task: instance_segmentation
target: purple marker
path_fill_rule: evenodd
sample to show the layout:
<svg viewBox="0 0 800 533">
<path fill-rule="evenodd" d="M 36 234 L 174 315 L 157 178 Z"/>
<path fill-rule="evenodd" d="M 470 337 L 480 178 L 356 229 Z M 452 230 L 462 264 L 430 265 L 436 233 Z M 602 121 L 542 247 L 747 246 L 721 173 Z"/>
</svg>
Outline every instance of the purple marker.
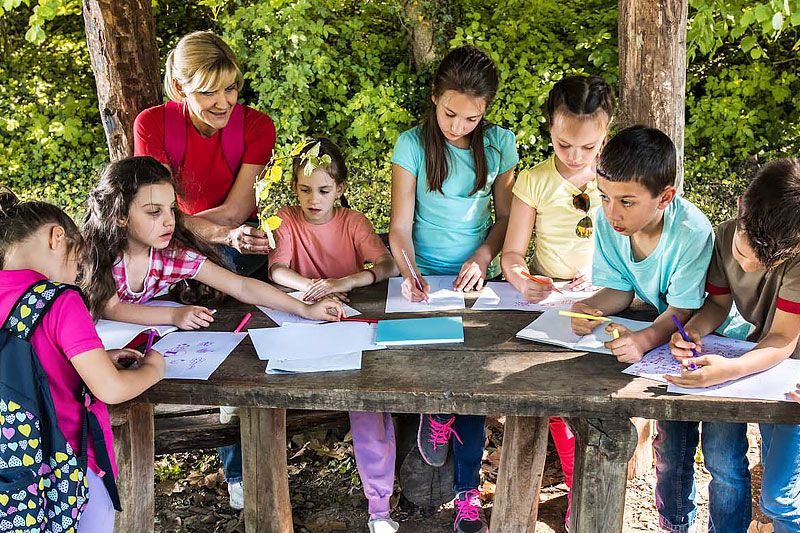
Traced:
<svg viewBox="0 0 800 533">
<path fill-rule="evenodd" d="M 692 342 L 684 329 L 676 315 L 672 314 L 672 318 L 676 325 L 683 339 L 687 342 Z M 693 361 L 688 368 L 690 370 L 694 370 L 698 369 L 697 365 Z M 693 347 L 691 350 L 694 358 L 700 357 Z"/>
<path fill-rule="evenodd" d="M 150 329 L 148 339 L 144 353 L 146 355 L 151 350 L 156 333 L 157 333 L 155 329 Z"/>
</svg>

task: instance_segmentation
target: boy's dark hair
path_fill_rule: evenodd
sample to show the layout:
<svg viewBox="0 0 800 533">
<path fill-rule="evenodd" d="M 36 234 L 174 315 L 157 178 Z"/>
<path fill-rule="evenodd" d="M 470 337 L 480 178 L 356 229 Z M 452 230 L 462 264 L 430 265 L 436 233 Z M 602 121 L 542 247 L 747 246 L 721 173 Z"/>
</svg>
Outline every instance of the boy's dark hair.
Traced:
<svg viewBox="0 0 800 533">
<path fill-rule="evenodd" d="M 549 93 L 546 108 L 548 121 L 551 125 L 559 113 L 568 113 L 577 117 L 590 117 L 602 112 L 606 114 L 608 120 L 612 120 L 615 110 L 615 98 L 613 88 L 599 76 L 587 76 L 577 75 L 566 77 L 556 83 Z"/>
<path fill-rule="evenodd" d="M 773 161 L 760 168 L 740 200 L 737 221 L 737 227 L 744 232 L 756 257 L 766 270 L 770 270 L 800 253 L 800 158 L 782 158 Z"/>
<path fill-rule="evenodd" d="M 499 72 L 491 58 L 484 52 L 474 46 L 462 46 L 449 52 L 441 62 L 434 78 L 432 89 L 437 99 L 449 90 L 485 100 L 487 108 L 496 95 L 499 83 Z M 427 186 L 428 190 L 443 193 L 442 187 L 449 171 L 447 141 L 438 124 L 435 105 L 431 105 L 420 132 L 420 139 L 424 148 Z M 470 196 L 485 188 L 488 180 L 488 166 L 484 144 L 484 134 L 490 124 L 482 118 L 469 135 L 469 147 L 472 151 L 475 171 L 475 183 Z"/>
<path fill-rule="evenodd" d="M 677 172 L 677 153 L 674 143 L 665 133 L 657 129 L 641 125 L 635 125 L 622 130 L 609 141 L 602 152 L 597 167 L 597 175 L 614 182 L 625 182 L 634 181 L 646 187 L 654 198 L 662 193 L 666 187 L 674 186 Z"/>
<path fill-rule="evenodd" d="M 10 189 L 0 186 L 0 269 L 4 268 L 5 254 L 9 247 L 25 240 L 45 224 L 55 224 L 61 226 L 65 232 L 68 253 L 74 253 L 80 254 L 84 246 L 84 240 L 75 222 L 62 210 L 56 206 L 45 202 L 35 201 L 21 202 Z"/>
<path fill-rule="evenodd" d="M 306 155 L 318 142 L 320 146 L 318 157 L 326 155 L 330 156 L 331 160 L 330 164 L 324 167 L 326 172 L 334 181 L 337 185 L 341 185 L 345 184 L 348 176 L 348 170 L 343 156 L 338 146 L 329 139 L 325 137 L 315 137 L 302 149 L 298 155 L 293 158 L 292 165 L 291 188 L 294 190 L 297 185 L 298 179 L 304 168 L 307 161 Z M 343 193 L 340 200 L 342 207 L 349 208 L 349 204 Z"/>
<path fill-rule="evenodd" d="M 116 292 L 117 288 L 112 273 L 113 266 L 127 246 L 128 228 L 120 223 L 128 218 L 130 207 L 139 188 L 148 185 L 164 183 L 172 185 L 178 195 L 179 191 L 168 168 L 150 156 L 127 157 L 109 164 L 101 172 L 99 181 L 89 193 L 88 209 L 83 221 L 83 234 L 87 244 L 85 258 L 81 267 L 80 284 L 89 303 L 89 309 L 95 319 L 100 318 L 104 307 Z M 176 210 L 173 240 L 181 245 L 204 255 L 211 261 L 221 265 L 221 260 L 213 247 L 192 233 L 184 224 L 183 215 L 180 210 Z M 193 280 L 173 285 L 170 295 L 185 304 L 198 303 L 198 299 L 208 299 L 218 301 L 223 297 L 220 293 Z"/>
</svg>

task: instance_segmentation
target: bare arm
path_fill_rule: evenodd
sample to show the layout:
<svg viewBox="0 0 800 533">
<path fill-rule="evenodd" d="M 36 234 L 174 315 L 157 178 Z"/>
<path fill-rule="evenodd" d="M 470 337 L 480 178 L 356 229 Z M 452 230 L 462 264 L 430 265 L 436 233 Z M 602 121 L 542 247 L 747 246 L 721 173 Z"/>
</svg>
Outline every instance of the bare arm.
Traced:
<svg viewBox="0 0 800 533">
<path fill-rule="evenodd" d="M 103 318 L 117 321 L 150 326 L 171 324 L 183 329 L 196 329 L 209 326 L 214 319 L 208 308 L 200 306 L 188 306 L 172 307 L 152 306 L 120 302 L 119 298 L 115 293 L 106 305 L 103 311 Z"/>
<path fill-rule="evenodd" d="M 392 189 L 391 214 L 389 234 L 390 248 L 400 275 L 404 278 L 403 285 L 403 293 L 406 298 L 412 301 L 422 301 L 427 299 L 428 284 L 419 273 L 415 263 L 415 252 L 412 237 L 412 230 L 416 196 L 416 179 L 409 171 L 397 164 L 392 164 Z M 423 292 L 417 288 L 412 275 L 402 254 L 404 249 L 423 287 Z"/>
<path fill-rule="evenodd" d="M 312 281 L 311 279 L 301 275 L 292 269 L 285 263 L 275 263 L 269 266 L 270 277 L 275 283 L 295 289 L 304 291 L 311 287 Z"/>
<path fill-rule="evenodd" d="M 232 187 L 225 200 L 221 205 L 195 214 L 194 216 L 206 219 L 220 226 L 237 227 L 244 223 L 251 216 L 256 206 L 254 184 L 259 175 L 266 165 L 242 164 Z"/>
<path fill-rule="evenodd" d="M 276 310 L 285 311 L 307 318 L 315 320 L 336 320 L 344 314 L 340 303 L 330 300 L 326 300 L 313 304 L 308 304 L 301 302 L 276 288 L 259 280 L 240 276 L 206 260 L 194 278 L 199 281 L 235 298 L 244 303 L 267 306 Z"/>
<path fill-rule="evenodd" d="M 690 359 L 699 368 L 695 370 L 688 370 L 690 360 L 683 360 L 684 368 L 680 376 L 665 376 L 669 382 L 683 387 L 705 387 L 740 378 L 766 370 L 778 364 L 793 354 L 800 336 L 800 315 L 785 312 L 779 309 L 775 313 L 771 329 L 767 335 L 758 343 L 754 349 L 737 358 L 729 359 L 713 353 Z"/>
<path fill-rule="evenodd" d="M 102 349 L 95 349 L 77 355 L 70 360 L 76 370 L 93 394 L 101 401 L 107 404 L 118 404 L 136 397 L 163 378 L 165 369 L 165 361 L 159 352 L 152 350 L 138 361 L 138 369 L 120 370 L 115 366 L 107 352 Z"/>
</svg>

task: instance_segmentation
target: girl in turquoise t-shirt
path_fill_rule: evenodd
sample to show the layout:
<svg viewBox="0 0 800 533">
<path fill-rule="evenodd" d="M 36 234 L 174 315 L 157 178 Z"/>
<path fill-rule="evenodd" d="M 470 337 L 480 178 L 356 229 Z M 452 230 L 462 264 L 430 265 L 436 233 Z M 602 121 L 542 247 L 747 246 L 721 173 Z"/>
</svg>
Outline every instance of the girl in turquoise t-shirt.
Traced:
<svg viewBox="0 0 800 533">
<path fill-rule="evenodd" d="M 502 247 L 511 205 L 514 169 L 518 161 L 514 133 L 489 123 L 482 118 L 498 89 L 498 71 L 491 59 L 477 48 L 466 46 L 451 51 L 442 61 L 433 82 L 431 99 L 433 104 L 424 123 L 402 134 L 395 145 L 392 159 L 392 210 L 389 236 L 392 252 L 404 279 L 402 286 L 404 296 L 411 301 L 424 301 L 430 288 L 423 275 L 455 275 L 454 290 L 481 290 L 485 280 L 500 274 L 495 259 Z M 487 530 L 481 509 L 479 489 L 481 460 L 484 446 L 484 416 L 446 415 L 421 415 L 417 444 L 425 461 L 434 467 L 445 464 L 452 434 L 455 465 L 456 516 L 454 530 L 458 533 L 480 533 Z M 402 252 L 407 252 L 414 272 L 410 271 Z M 416 286 L 414 275 L 420 279 L 421 289 Z M 495 211 L 494 223 L 491 214 L 492 203 Z"/>
</svg>

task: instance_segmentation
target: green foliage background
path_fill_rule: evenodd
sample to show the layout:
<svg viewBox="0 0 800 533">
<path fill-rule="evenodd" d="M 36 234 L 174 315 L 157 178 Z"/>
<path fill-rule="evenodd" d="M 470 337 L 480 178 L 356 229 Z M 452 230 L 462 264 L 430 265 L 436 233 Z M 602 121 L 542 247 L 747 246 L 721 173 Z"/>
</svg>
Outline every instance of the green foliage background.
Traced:
<svg viewBox="0 0 800 533">
<path fill-rule="evenodd" d="M 304 134 L 327 134 L 343 148 L 352 174 L 347 195 L 353 207 L 366 213 L 380 231 L 388 229 L 391 148 L 399 133 L 417 123 L 425 110 L 431 73 L 414 71 L 403 10 L 398 0 L 300 0 L 292 1 L 202 0 L 190 3 L 153 0 L 162 60 L 180 35 L 200 28 L 220 32 L 236 50 L 248 80 L 241 100 L 269 114 L 276 121 L 280 154 Z M 686 148 L 686 193 L 716 222 L 729 216 L 757 161 L 798 153 L 800 103 L 797 70 L 800 1 L 691 0 L 689 13 Z M 1 181 L 26 196 L 46 198 L 78 213 L 98 168 L 107 157 L 78 0 L 2 0 L 0 78 L 0 166 L 5 174 Z M 523 168 L 541 160 L 551 152 L 541 106 L 554 82 L 569 73 L 598 73 L 615 85 L 617 78 L 617 0 L 505 0 L 455 0 L 447 14 L 449 47 L 473 43 L 490 53 L 501 70 L 501 88 L 487 118 L 516 132 Z M 278 204 L 293 201 L 285 187 L 278 191 Z"/>
</svg>

